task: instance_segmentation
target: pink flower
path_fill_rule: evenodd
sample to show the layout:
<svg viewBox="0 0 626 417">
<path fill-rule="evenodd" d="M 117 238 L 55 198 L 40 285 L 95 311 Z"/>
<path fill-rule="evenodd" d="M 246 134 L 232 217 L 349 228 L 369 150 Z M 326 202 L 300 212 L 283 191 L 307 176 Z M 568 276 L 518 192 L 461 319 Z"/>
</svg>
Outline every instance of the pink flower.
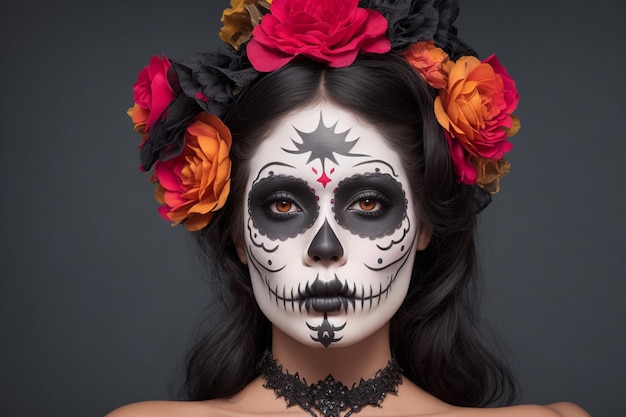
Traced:
<svg viewBox="0 0 626 417">
<path fill-rule="evenodd" d="M 164 111 L 174 98 L 173 92 L 167 80 L 167 72 L 171 65 L 170 61 L 162 54 L 162 59 L 156 56 L 151 58 L 148 66 L 144 67 L 139 73 L 137 82 L 133 85 L 134 100 L 136 105 L 149 113 L 145 123 L 145 132 L 148 132 L 153 123 L 158 120 Z"/>
<path fill-rule="evenodd" d="M 331 67 L 344 67 L 353 63 L 359 52 L 386 53 L 391 49 L 390 41 L 385 37 L 388 22 L 377 10 L 358 8 L 358 0 L 273 0 L 270 11 L 253 30 L 253 36 L 247 47 L 248 58 L 255 69 L 262 72 L 269 72 L 282 67 L 299 55 L 328 64 Z"/>
<path fill-rule="evenodd" d="M 477 170 L 470 160 L 470 155 L 465 152 L 461 144 L 455 139 L 449 136 L 448 132 L 444 132 L 449 146 L 454 170 L 459 182 L 470 185 L 475 184 L 477 179 Z"/>
</svg>

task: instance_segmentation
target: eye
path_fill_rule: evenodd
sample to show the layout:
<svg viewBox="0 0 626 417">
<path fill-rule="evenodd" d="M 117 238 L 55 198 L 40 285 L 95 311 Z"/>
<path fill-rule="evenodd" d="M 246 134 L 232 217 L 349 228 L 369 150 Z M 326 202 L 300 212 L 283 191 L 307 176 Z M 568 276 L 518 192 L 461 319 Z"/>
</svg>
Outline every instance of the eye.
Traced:
<svg viewBox="0 0 626 417">
<path fill-rule="evenodd" d="M 381 193 L 374 190 L 364 190 L 356 194 L 351 201 L 348 207 L 348 210 L 362 215 L 375 216 L 382 214 L 387 204 L 387 198 Z"/>
<path fill-rule="evenodd" d="M 288 216 L 302 211 L 302 209 L 294 202 L 295 198 L 291 194 L 287 192 L 280 191 L 273 193 L 265 199 L 263 205 L 265 205 L 272 216 Z"/>
<path fill-rule="evenodd" d="M 351 205 L 348 209 L 351 210 L 358 210 L 366 212 L 371 212 L 379 210 L 382 208 L 382 204 L 378 201 L 370 198 L 366 198 L 358 201 Z"/>
<path fill-rule="evenodd" d="M 301 211 L 294 203 L 288 200 L 282 200 L 273 202 L 269 205 L 269 209 L 274 213 L 287 213 Z"/>
</svg>

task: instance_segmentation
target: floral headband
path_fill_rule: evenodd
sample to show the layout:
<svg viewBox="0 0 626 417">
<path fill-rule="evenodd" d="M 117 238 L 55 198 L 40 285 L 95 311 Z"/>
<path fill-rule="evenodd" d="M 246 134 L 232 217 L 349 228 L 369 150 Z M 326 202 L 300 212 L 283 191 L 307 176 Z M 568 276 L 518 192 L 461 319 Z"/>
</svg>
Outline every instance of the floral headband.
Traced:
<svg viewBox="0 0 626 417">
<path fill-rule="evenodd" d="M 445 134 L 457 178 L 460 183 L 477 186 L 492 194 L 499 191 L 499 179 L 509 171 L 510 165 L 503 157 L 513 146 L 506 139 L 516 134 L 520 126 L 519 120 L 513 115 L 519 99 L 515 84 L 494 54 L 481 62 L 474 51 L 457 38 L 453 23 L 458 14 L 457 1 L 419 0 L 231 0 L 231 7 L 223 11 L 220 38 L 230 45 L 213 52 L 195 55 L 185 60 L 171 61 L 167 58 L 154 56 L 140 73 L 133 89 L 135 105 L 127 111 L 142 139 L 140 147 L 141 170 L 154 169 L 150 179 L 156 186 L 155 197 L 162 205 L 158 212 L 175 226 L 184 223 L 189 231 L 198 231 L 209 223 L 214 213 L 224 206 L 230 190 L 230 150 L 232 139 L 229 131 L 220 119 L 231 100 L 262 73 L 277 70 L 297 57 L 305 57 L 335 68 L 350 66 L 360 53 L 394 53 L 403 57 L 438 93 L 435 99 L 434 113 Z"/>
</svg>

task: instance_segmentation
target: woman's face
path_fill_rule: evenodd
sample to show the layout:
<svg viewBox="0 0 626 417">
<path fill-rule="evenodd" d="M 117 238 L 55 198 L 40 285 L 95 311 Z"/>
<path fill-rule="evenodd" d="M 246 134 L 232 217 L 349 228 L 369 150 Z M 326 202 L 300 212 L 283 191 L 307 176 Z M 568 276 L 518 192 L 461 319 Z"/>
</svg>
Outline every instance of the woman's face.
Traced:
<svg viewBox="0 0 626 417">
<path fill-rule="evenodd" d="M 389 321 L 404 299 L 409 285 L 415 252 L 427 246 L 428 238 L 419 234 L 419 222 L 408 179 L 397 154 L 386 142 L 377 130 L 360 122 L 349 112 L 324 101 L 312 107 L 294 111 L 281 120 L 261 145 L 251 162 L 246 192 L 247 204 L 244 216 L 244 248 L 256 300 L 266 317 L 283 332 L 304 344 L 323 347 L 346 346 L 357 342 L 372 334 Z"/>
</svg>

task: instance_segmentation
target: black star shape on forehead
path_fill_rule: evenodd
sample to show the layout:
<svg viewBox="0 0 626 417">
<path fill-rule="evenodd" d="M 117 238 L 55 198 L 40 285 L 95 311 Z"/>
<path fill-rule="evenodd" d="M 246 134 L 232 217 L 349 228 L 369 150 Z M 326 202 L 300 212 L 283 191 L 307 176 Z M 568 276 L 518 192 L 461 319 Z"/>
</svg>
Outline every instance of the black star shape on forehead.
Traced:
<svg viewBox="0 0 626 417">
<path fill-rule="evenodd" d="M 304 132 L 294 127 L 294 128 L 302 140 L 302 144 L 292 139 L 292 142 L 297 150 L 291 150 L 282 148 L 283 151 L 293 154 L 302 154 L 310 152 L 307 164 L 314 160 L 319 159 L 324 172 L 318 181 L 322 182 L 324 186 L 330 181 L 326 175 L 325 168 L 325 160 L 327 159 L 336 164 L 335 154 L 344 156 L 355 157 L 369 156 L 370 155 L 352 153 L 350 152 L 360 138 L 348 142 L 346 139 L 350 129 L 343 132 L 335 132 L 338 121 L 333 125 L 328 127 L 324 125 L 322 113 L 320 111 L 320 119 L 317 128 L 311 132 Z"/>
</svg>

